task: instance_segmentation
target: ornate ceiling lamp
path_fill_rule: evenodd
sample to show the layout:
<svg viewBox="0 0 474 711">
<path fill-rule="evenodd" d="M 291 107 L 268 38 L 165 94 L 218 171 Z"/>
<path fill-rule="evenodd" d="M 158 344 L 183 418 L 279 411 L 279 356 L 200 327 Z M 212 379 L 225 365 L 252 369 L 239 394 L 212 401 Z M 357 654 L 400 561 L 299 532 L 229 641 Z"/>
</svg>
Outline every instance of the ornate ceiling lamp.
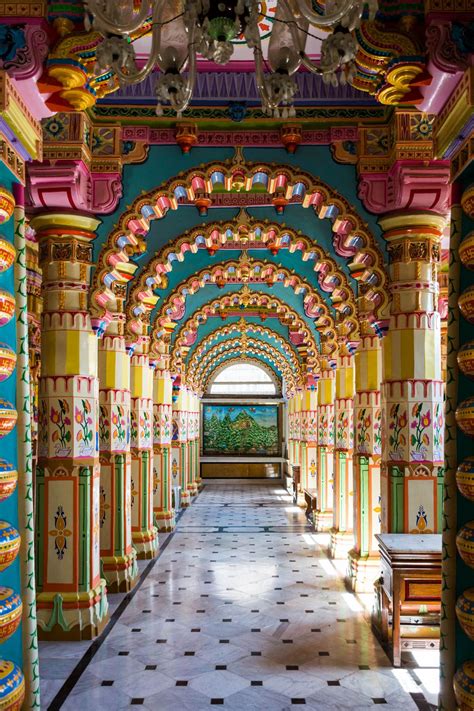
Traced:
<svg viewBox="0 0 474 711">
<path fill-rule="evenodd" d="M 139 83 L 157 68 L 161 73 L 157 85 L 157 115 L 163 114 L 162 104 L 168 104 L 180 115 L 187 107 L 192 97 L 196 77 L 198 56 L 224 66 L 233 58 L 234 42 L 243 40 L 254 54 L 256 80 L 264 111 L 269 115 L 286 117 L 294 115 L 293 98 L 297 90 L 294 74 L 302 66 L 314 73 L 320 73 L 325 81 L 336 85 L 351 80 L 355 71 L 354 59 L 358 48 L 354 33 L 367 6 L 369 19 L 373 19 L 377 9 L 377 0 L 294 0 L 279 0 L 273 17 L 266 17 L 263 3 L 258 0 L 113 0 L 87 0 L 87 9 L 93 20 L 93 26 L 106 38 L 96 49 L 96 71 L 101 74 L 105 71 L 114 71 L 122 85 Z M 322 42 L 320 63 L 316 64 L 305 51 L 307 36 L 313 36 L 309 27 L 328 33 Z M 148 59 L 142 68 L 137 67 L 133 42 L 148 32 L 151 26 L 151 46 Z M 263 55 L 259 24 L 262 18 L 271 20 L 272 28 L 267 57 Z"/>
</svg>

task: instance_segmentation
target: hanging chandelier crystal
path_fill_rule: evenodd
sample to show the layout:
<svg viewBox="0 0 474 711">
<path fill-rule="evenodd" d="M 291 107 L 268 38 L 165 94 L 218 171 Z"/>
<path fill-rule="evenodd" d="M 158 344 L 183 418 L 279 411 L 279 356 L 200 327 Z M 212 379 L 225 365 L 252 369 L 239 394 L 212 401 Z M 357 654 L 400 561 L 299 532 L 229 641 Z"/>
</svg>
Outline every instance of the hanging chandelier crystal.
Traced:
<svg viewBox="0 0 474 711">
<path fill-rule="evenodd" d="M 353 32 L 359 25 L 366 7 L 369 19 L 373 19 L 377 10 L 377 0 L 327 0 L 323 6 L 309 0 L 279 0 L 272 20 L 272 29 L 266 59 L 263 55 L 259 23 L 264 16 L 261 0 L 87 0 L 86 8 L 94 28 L 105 37 L 96 52 L 96 74 L 113 70 L 121 86 L 139 83 L 155 69 L 161 70 L 157 85 L 157 114 L 162 115 L 164 105 L 170 105 L 179 116 L 187 107 L 192 97 L 197 71 L 197 55 L 223 66 L 232 59 L 236 39 L 244 40 L 254 55 L 256 81 L 263 109 L 268 115 L 290 117 L 295 115 L 293 100 L 297 87 L 294 75 L 301 66 L 314 73 L 321 74 L 324 81 L 333 85 L 350 82 L 355 72 L 356 41 Z M 141 67 L 137 66 L 133 41 L 143 33 L 143 27 L 151 28 L 151 46 L 147 62 Z M 316 64 L 305 51 L 306 39 L 311 35 L 310 28 L 328 33 L 322 42 L 320 63 Z"/>
</svg>

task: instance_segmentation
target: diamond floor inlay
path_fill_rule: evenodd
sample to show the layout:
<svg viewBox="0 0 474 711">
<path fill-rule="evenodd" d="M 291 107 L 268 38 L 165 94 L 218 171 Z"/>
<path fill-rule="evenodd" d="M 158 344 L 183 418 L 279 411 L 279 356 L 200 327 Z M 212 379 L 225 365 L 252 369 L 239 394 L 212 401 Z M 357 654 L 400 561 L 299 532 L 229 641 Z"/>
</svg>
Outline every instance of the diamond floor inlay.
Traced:
<svg viewBox="0 0 474 711">
<path fill-rule="evenodd" d="M 134 594 L 110 596 L 112 620 L 103 637 L 93 642 L 40 643 L 42 708 L 51 710 L 122 709 L 137 705 L 153 711 L 199 711 L 216 704 L 235 711 L 288 711 L 296 705 L 326 711 L 367 709 L 382 703 L 387 710 L 412 711 L 436 708 L 436 657 L 431 656 L 430 666 L 418 667 L 416 658 L 409 654 L 401 669 L 394 669 L 372 632 L 358 598 L 347 592 L 338 571 L 327 558 L 322 536 L 312 533 L 301 511 L 276 481 L 212 480 L 180 518 L 174 535 L 161 537 L 162 552 L 154 564 L 139 563 L 148 572 Z"/>
</svg>

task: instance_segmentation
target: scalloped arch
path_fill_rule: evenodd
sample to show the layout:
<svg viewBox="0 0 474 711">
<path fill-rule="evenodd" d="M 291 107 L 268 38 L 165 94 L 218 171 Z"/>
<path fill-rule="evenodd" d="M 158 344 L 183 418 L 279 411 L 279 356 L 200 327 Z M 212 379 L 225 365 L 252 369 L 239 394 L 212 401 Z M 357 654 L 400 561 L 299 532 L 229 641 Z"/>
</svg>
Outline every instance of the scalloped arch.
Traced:
<svg viewBox="0 0 474 711">
<path fill-rule="evenodd" d="M 260 355 L 274 364 L 278 371 L 280 371 L 287 385 L 287 390 L 290 392 L 294 391 L 302 381 L 293 372 L 286 358 L 282 358 L 282 354 L 280 350 L 260 341 L 252 339 L 248 339 L 246 345 L 245 352 L 245 356 L 252 355 Z M 220 361 L 218 360 L 226 353 L 230 353 L 234 355 L 239 352 L 242 358 L 243 352 L 238 351 L 241 347 L 241 339 L 232 339 L 218 344 L 209 349 L 207 362 L 203 364 L 198 373 L 194 373 L 187 380 L 187 384 L 199 392 L 203 392 L 203 382 L 207 379 L 208 375 L 217 365 Z"/>
<path fill-rule="evenodd" d="M 319 370 L 318 347 L 312 334 L 294 309 L 277 297 L 259 292 L 247 292 L 245 287 L 239 291 L 224 295 L 205 304 L 186 321 L 180 330 L 180 334 L 175 340 L 173 350 L 188 350 L 194 344 L 199 326 L 203 324 L 211 317 L 217 317 L 226 318 L 226 310 L 244 304 L 271 312 L 271 317 L 277 318 L 283 325 L 288 327 L 290 332 L 290 340 L 304 358 L 308 372 L 315 372 Z M 168 319 L 163 318 L 161 323 L 157 317 L 154 323 L 151 340 L 153 352 L 160 354 L 159 345 L 166 344 L 166 340 L 175 327 L 175 323 Z M 334 357 L 337 346 L 334 332 L 331 337 L 326 339 L 322 348 L 325 356 Z"/>
<path fill-rule="evenodd" d="M 284 340 L 282 336 L 268 327 L 264 327 L 258 324 L 245 323 L 245 329 L 241 323 L 238 322 L 221 327 L 212 332 L 205 338 L 200 343 L 190 358 L 187 370 L 193 373 L 198 373 L 203 363 L 207 362 L 207 355 L 212 346 L 215 341 L 234 332 L 241 333 L 251 333 L 259 335 L 264 335 L 269 338 L 274 340 L 289 361 L 295 373 L 302 375 L 302 364 L 300 363 L 293 347 Z M 172 365 L 174 364 L 173 355 L 172 357 Z M 221 343 L 227 343 L 227 341 L 221 341 Z"/>
<path fill-rule="evenodd" d="M 246 162 L 237 151 L 235 158 L 220 162 L 213 162 L 190 170 L 170 179 L 157 188 L 137 197 L 133 203 L 120 218 L 118 225 L 111 233 L 99 256 L 93 283 L 91 307 L 94 327 L 101 332 L 105 330 L 113 317 L 106 307 L 114 300 L 113 287 L 114 282 L 125 284 L 132 279 L 138 266 L 129 261 L 133 254 L 145 251 L 146 247 L 143 237 L 149 232 L 151 221 L 163 218 L 169 210 L 177 210 L 180 204 L 191 202 L 198 205 L 203 196 L 212 201 L 212 192 L 250 192 L 263 191 L 285 202 L 300 204 L 305 208 L 312 207 L 319 218 L 331 220 L 335 253 L 343 257 L 353 259 L 357 256 L 364 263 L 366 250 L 381 255 L 375 240 L 367 225 L 350 203 L 332 188 L 305 171 L 285 165 L 273 165 L 263 162 Z"/>
<path fill-rule="evenodd" d="M 295 294 L 304 293 L 303 304 L 305 315 L 313 320 L 319 332 L 329 338 L 336 333 L 336 324 L 333 316 L 318 292 L 312 289 L 309 283 L 285 267 L 258 260 L 231 260 L 203 269 L 178 285 L 163 304 L 155 319 L 161 326 L 169 320 L 174 321 L 180 320 L 185 313 L 187 297 L 195 294 L 207 285 L 216 285 L 221 288 L 234 284 L 254 285 L 265 284 L 272 287 L 276 283 L 293 290 Z M 352 293 L 348 288 L 343 291 L 348 300 L 344 301 L 341 295 L 341 307 L 338 311 L 338 318 L 344 321 L 343 339 L 355 349 L 360 341 L 360 332 L 355 303 L 352 298 Z M 126 315 L 130 318 L 129 309 Z"/>
<path fill-rule="evenodd" d="M 282 249 L 288 249 L 289 253 L 301 252 L 302 261 L 313 261 L 319 287 L 331 297 L 338 312 L 344 313 L 346 301 L 353 303 L 356 314 L 354 289 L 337 263 L 323 248 L 298 231 L 269 221 L 255 219 L 242 210 L 238 216 L 228 221 L 220 221 L 186 231 L 172 242 L 166 245 L 149 261 L 130 291 L 127 302 L 130 315 L 129 330 L 135 334 L 141 334 L 143 330 L 141 321 L 157 302 L 158 298 L 154 292 L 159 288 L 167 288 L 167 274 L 171 272 L 175 262 L 182 263 L 187 255 L 192 255 L 205 248 L 213 255 L 225 245 L 226 249 L 246 250 L 266 248 L 274 257 Z M 352 277 L 368 286 L 366 298 L 374 304 L 374 315 L 380 314 L 386 304 L 386 275 L 380 253 L 368 249 L 355 255 L 349 266 Z"/>
</svg>

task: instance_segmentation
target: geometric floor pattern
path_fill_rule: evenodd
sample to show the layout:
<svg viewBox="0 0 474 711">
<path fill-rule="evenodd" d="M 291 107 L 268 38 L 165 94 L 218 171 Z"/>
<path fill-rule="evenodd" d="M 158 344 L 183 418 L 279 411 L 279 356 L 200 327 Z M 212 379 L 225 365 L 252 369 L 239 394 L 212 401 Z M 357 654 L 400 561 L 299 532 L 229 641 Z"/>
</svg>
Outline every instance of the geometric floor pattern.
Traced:
<svg viewBox="0 0 474 711">
<path fill-rule="evenodd" d="M 401 669 L 394 670 L 370 628 L 356 597 L 347 592 L 318 537 L 309 530 L 303 512 L 294 506 L 286 491 L 275 481 L 210 480 L 190 508 L 181 515 L 175 534 L 162 539 L 159 559 L 146 567 L 147 573 L 137 590 L 129 596 L 111 596 L 113 616 L 104 638 L 93 643 L 41 643 L 40 655 L 43 699 L 41 708 L 81 711 L 138 707 L 155 711 L 199 711 L 216 705 L 237 711 L 284 711 L 298 706 L 325 711 L 369 709 L 375 706 L 401 711 L 435 709 L 435 691 L 424 671 L 410 657 Z"/>
</svg>

